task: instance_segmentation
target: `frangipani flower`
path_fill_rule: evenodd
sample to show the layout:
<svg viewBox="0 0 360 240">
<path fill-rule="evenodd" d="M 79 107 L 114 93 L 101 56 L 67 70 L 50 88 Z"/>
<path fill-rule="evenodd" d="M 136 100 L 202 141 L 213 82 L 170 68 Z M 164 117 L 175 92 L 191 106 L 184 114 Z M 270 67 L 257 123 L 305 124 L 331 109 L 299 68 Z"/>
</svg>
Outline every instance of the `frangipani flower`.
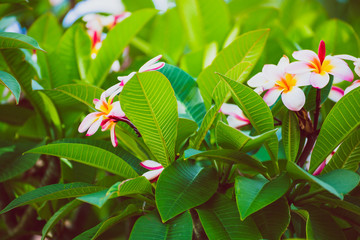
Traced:
<svg viewBox="0 0 360 240">
<path fill-rule="evenodd" d="M 305 73 L 306 74 L 291 74 L 286 72 L 285 70 L 289 65 L 289 60 L 285 55 L 279 61 L 278 65 L 268 64 L 263 67 L 263 71 L 259 74 L 256 75 L 248 81 L 248 85 L 254 87 L 261 87 L 265 90 L 268 90 L 264 96 L 264 101 L 270 106 L 274 104 L 280 95 L 285 106 L 289 109 L 293 111 L 298 111 L 304 106 L 305 102 L 305 96 L 303 92 L 299 87 L 309 85 L 309 75 Z"/>
<path fill-rule="evenodd" d="M 243 112 L 237 105 L 233 104 L 224 103 L 221 107 L 220 112 L 221 112 L 226 115 L 228 115 L 227 120 L 230 126 L 234 128 L 239 128 L 246 125 L 250 124 L 250 122 L 244 114 Z"/>
<path fill-rule="evenodd" d="M 310 84 L 314 87 L 319 89 L 324 88 L 328 84 L 329 80 L 329 74 L 332 74 L 333 76 L 343 80 L 349 81 L 353 81 L 353 74 L 346 62 L 341 59 L 337 57 L 329 56 L 325 56 L 326 52 L 325 47 L 325 43 L 321 40 L 318 51 L 318 54 L 310 50 L 303 50 L 294 52 L 293 55 L 294 58 L 299 61 L 291 63 L 286 69 L 287 72 L 292 74 L 311 73 L 310 78 Z"/>
<path fill-rule="evenodd" d="M 143 176 L 147 179 L 152 182 L 155 182 L 158 178 L 161 173 L 164 169 L 164 168 L 160 163 L 150 160 L 146 160 L 142 162 L 141 161 L 140 165 L 145 168 L 151 170 L 141 175 Z"/>
<path fill-rule="evenodd" d="M 352 57 L 354 56 L 343 54 L 345 55 L 336 55 L 333 57 L 337 57 L 344 60 L 349 60 L 354 62 L 354 66 L 355 66 L 354 70 L 357 75 L 360 76 L 360 58 Z"/>
<path fill-rule="evenodd" d="M 107 89 L 105 92 L 105 96 L 115 95 L 119 94 L 122 90 L 124 86 L 136 73 L 137 72 L 131 72 L 130 74 L 126 76 L 122 76 L 118 77 L 118 79 L 120 82 Z M 161 59 L 162 55 L 158 55 L 147 62 L 140 68 L 138 72 L 141 73 L 141 72 L 154 71 L 162 68 L 166 64 L 163 62 L 157 62 Z"/>
<path fill-rule="evenodd" d="M 114 96 L 110 96 L 106 102 L 105 94 L 103 93 L 100 99 L 94 99 L 95 108 L 100 111 L 88 114 L 83 120 L 78 129 L 81 134 L 87 130 L 86 136 L 90 136 L 94 134 L 98 129 L 101 125 L 102 131 L 110 129 L 111 141 L 115 148 L 118 144 L 116 136 L 115 131 L 116 122 L 121 121 L 129 122 L 125 116 L 125 114 L 122 110 L 119 101 L 113 102 Z"/>
<path fill-rule="evenodd" d="M 356 80 L 349 86 L 344 90 L 338 87 L 334 86 L 331 89 L 329 95 L 329 99 L 335 102 L 337 102 L 345 95 L 354 89 L 360 86 L 360 80 Z"/>
</svg>

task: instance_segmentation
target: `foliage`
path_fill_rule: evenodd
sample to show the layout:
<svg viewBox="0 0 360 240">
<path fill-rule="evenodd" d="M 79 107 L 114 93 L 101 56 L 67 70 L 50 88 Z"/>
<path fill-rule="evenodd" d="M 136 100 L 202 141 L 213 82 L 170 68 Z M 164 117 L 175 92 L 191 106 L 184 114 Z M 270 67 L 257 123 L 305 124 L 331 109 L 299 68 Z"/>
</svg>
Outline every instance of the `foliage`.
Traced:
<svg viewBox="0 0 360 240">
<path fill-rule="evenodd" d="M 80 10 L 92 1 L 49 0 L 27 1 L 0 1 L 0 215 L 0 236 L 4 239 L 29 239 L 35 236 L 45 239 L 298 239 L 360 239 L 359 173 L 360 149 L 360 80 L 356 80 L 360 73 L 359 2 L 331 0 L 326 6 L 319 0 L 246 1 L 242 0 L 168 0 L 170 10 L 158 11 L 151 0 L 123 0 L 107 9 L 105 5 L 87 6 L 87 10 L 98 9 L 96 13 L 86 14 Z"/>
</svg>

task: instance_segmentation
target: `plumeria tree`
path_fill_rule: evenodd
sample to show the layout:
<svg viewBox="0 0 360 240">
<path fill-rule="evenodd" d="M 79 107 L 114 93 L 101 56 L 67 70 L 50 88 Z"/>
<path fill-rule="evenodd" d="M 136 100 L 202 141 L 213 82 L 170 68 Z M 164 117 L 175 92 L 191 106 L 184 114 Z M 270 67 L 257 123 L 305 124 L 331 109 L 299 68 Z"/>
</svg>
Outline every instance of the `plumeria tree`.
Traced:
<svg viewBox="0 0 360 240">
<path fill-rule="evenodd" d="M 41 0 L 36 2 L 6 1 L 0 3 L 0 78 L 1 82 L 0 153 L 0 236 L 5 239 L 280 239 L 358 239 L 360 235 L 359 155 L 360 135 L 360 86 L 358 25 L 353 10 L 356 3 L 344 3 L 348 10 L 346 22 L 332 18 L 338 12 L 313 0 L 284 0 L 270 5 L 266 1 L 216 0 L 172 1 L 166 10 L 158 11 L 151 1 L 54 1 Z"/>
</svg>

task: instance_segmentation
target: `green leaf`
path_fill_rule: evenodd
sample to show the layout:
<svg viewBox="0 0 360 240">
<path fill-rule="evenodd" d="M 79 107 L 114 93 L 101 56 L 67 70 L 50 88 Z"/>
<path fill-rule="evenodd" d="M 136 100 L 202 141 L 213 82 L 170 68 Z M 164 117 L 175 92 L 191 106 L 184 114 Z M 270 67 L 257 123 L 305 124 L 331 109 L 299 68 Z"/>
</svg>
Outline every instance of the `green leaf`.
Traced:
<svg viewBox="0 0 360 240">
<path fill-rule="evenodd" d="M 248 152 L 258 148 L 266 141 L 272 136 L 273 136 L 277 129 L 274 129 L 268 132 L 255 136 L 250 136 L 245 133 L 226 124 L 222 122 L 218 122 L 216 129 L 216 140 L 219 145 L 224 148 L 231 149 L 236 149 L 242 152 Z"/>
<path fill-rule="evenodd" d="M 199 215 L 200 220 L 209 239 L 261 239 L 262 237 L 257 228 L 254 222 L 251 218 L 241 221 L 235 202 L 229 199 L 225 196 L 221 194 L 215 194 L 210 200 L 196 209 Z"/>
<path fill-rule="evenodd" d="M 290 186 L 290 178 L 285 174 L 284 174 L 271 181 L 266 179 L 260 175 L 258 175 L 253 178 L 249 178 L 240 176 L 236 178 L 235 183 L 235 191 L 237 204 L 241 220 L 246 219 L 250 215 L 255 212 L 267 206 L 275 201 L 284 195 L 287 191 Z"/>
<path fill-rule="evenodd" d="M 359 183 L 360 181 L 360 176 L 356 173 L 348 170 L 342 169 L 337 169 L 332 171 L 325 174 L 322 174 L 318 176 L 319 179 L 335 188 L 336 191 L 341 194 L 346 194 L 353 190 Z"/>
<path fill-rule="evenodd" d="M 360 110 L 358 107 L 360 104 L 360 88 L 356 88 L 348 93 L 337 102 L 326 118 L 322 126 L 317 140 L 312 153 L 310 164 L 310 168 L 309 172 L 314 172 L 317 168 L 340 143 L 353 131 L 360 125 Z"/>
<path fill-rule="evenodd" d="M 334 239 L 339 240 L 346 239 L 341 229 L 329 213 L 324 210 L 311 206 L 305 207 L 309 214 L 306 225 L 306 235 L 307 239 L 316 239 L 323 240 Z"/>
<path fill-rule="evenodd" d="M 282 138 L 284 146 L 286 156 L 289 161 L 295 162 L 296 160 L 297 155 L 300 143 L 300 131 L 298 119 L 295 113 L 293 112 L 288 110 L 284 115 L 284 117 L 282 121 Z"/>
<path fill-rule="evenodd" d="M 165 222 L 183 212 L 189 209 L 197 206 L 207 201 L 216 191 L 218 185 L 218 181 L 216 171 L 210 167 L 202 167 L 198 162 L 197 164 L 190 161 L 177 161 L 163 170 L 159 178 L 156 189 L 156 196 L 155 198 L 157 207 L 163 222 Z"/>
<path fill-rule="evenodd" d="M 130 204 L 125 210 L 121 211 L 121 213 L 120 214 L 110 218 L 100 223 L 94 227 L 82 233 L 74 238 L 72 239 L 77 240 L 93 240 L 97 238 L 104 232 L 116 224 L 129 217 L 138 215 L 141 213 L 137 207 L 134 206 L 136 205 Z"/>
<path fill-rule="evenodd" d="M 3 182 L 23 173 L 35 165 L 36 161 L 40 158 L 40 154 L 31 154 L 23 155 L 24 152 L 36 146 L 40 146 L 44 143 L 39 144 L 30 142 L 20 142 L 13 145 L 6 146 L 0 148 L 0 182 Z"/>
<path fill-rule="evenodd" d="M 0 49 L 13 48 L 19 48 L 34 49 L 42 51 L 44 51 L 44 50 L 40 48 L 39 44 L 36 41 L 36 40 L 26 35 L 21 34 L 17 33 L 7 32 L 0 32 Z"/>
<path fill-rule="evenodd" d="M 171 220 L 166 223 L 162 223 L 161 220 L 157 214 L 153 213 L 148 214 L 141 217 L 136 221 L 130 236 L 129 240 L 135 240 L 139 239 L 144 240 L 156 240 L 160 239 L 169 240 L 192 240 L 193 224 L 191 216 L 189 212 L 186 212 Z"/>
<path fill-rule="evenodd" d="M 41 202 L 52 200 L 68 198 L 76 197 L 84 195 L 104 189 L 104 187 L 96 186 L 91 185 L 86 183 L 70 183 L 68 184 L 55 184 L 42 187 L 36 189 L 30 192 L 28 192 L 20 196 L 8 204 L 0 213 L 2 214 L 20 206 L 27 205 L 32 203 Z"/>
<path fill-rule="evenodd" d="M 21 126 L 22 125 L 34 114 L 34 111 L 25 107 L 19 105 L 7 104 L 1 104 L 0 107 L 0 112 L 7 113 L 5 114 L 0 114 L 0 122 L 4 122 L 13 125 Z"/>
<path fill-rule="evenodd" d="M 327 54 L 331 55 L 342 54 L 350 54 L 358 57 L 360 48 L 359 45 L 359 38 L 357 34 L 351 25 L 341 20 L 337 19 L 332 19 L 327 21 L 322 24 L 316 29 L 315 36 L 313 43 L 313 46 L 316 47 L 318 46 L 320 40 L 325 40 L 326 46 Z"/>
<path fill-rule="evenodd" d="M 177 110 L 177 104 L 173 89 L 165 76 L 159 72 L 153 71 L 136 74 L 125 86 L 120 96 L 120 101 L 123 109 L 129 119 L 137 128 L 141 134 L 146 144 L 161 164 L 165 167 L 175 160 L 175 144 L 177 132 L 178 117 Z"/>
<path fill-rule="evenodd" d="M 240 83 L 238 83 L 226 77 L 227 76 L 220 75 L 225 83 L 228 85 L 231 91 L 233 99 L 243 112 L 257 132 L 261 134 L 270 131 L 274 129 L 274 122 L 272 114 L 269 108 L 260 96 L 251 89 Z M 265 144 L 270 156 L 273 161 L 277 161 L 278 149 L 278 138 L 274 134 Z"/>
<path fill-rule="evenodd" d="M 294 180 L 300 179 L 305 180 L 311 183 L 315 183 L 316 185 L 320 186 L 335 196 L 336 196 L 341 199 L 343 199 L 343 195 L 337 192 L 337 191 L 334 187 L 314 176 L 309 173 L 303 169 L 301 168 L 293 162 L 288 161 L 286 167 L 288 173 L 292 178 Z"/>
<path fill-rule="evenodd" d="M 263 239 L 280 239 L 283 234 L 287 229 L 290 222 L 290 211 L 287 199 L 285 198 L 280 198 L 280 199 L 267 206 L 261 210 L 253 214 L 252 216 L 257 226 L 261 233 Z"/>
<path fill-rule="evenodd" d="M 42 236 L 41 240 L 44 240 L 49 231 L 63 218 L 65 217 L 72 211 L 81 204 L 81 201 L 79 201 L 75 199 L 76 200 L 73 200 L 62 207 L 57 211 L 55 213 L 46 223 L 43 228 L 42 232 Z"/>
<path fill-rule="evenodd" d="M 259 161 L 244 153 L 239 152 L 239 151 L 223 149 L 219 150 L 213 150 L 202 152 L 197 153 L 197 152 L 190 151 L 191 149 L 185 151 L 185 157 L 188 158 L 196 159 L 201 158 L 206 158 L 210 160 L 218 160 L 234 164 L 240 164 L 240 165 L 249 167 L 260 173 L 264 175 L 266 175 L 267 171 L 267 168 Z"/>
<path fill-rule="evenodd" d="M 97 140 L 90 139 L 70 138 L 66 138 L 64 139 L 58 140 L 52 143 L 73 143 L 90 145 L 96 147 L 100 148 L 107 151 L 111 152 L 119 157 L 120 157 L 126 162 L 139 174 L 143 174 L 147 170 L 140 166 L 140 164 L 141 160 L 137 158 L 119 146 L 115 148 L 112 145 L 109 141 Z"/>
<path fill-rule="evenodd" d="M 208 110 L 210 107 L 212 98 L 212 94 L 216 86 L 220 80 L 214 73 L 218 72 L 222 74 L 225 74 L 232 68 L 236 65 L 242 62 L 247 62 L 252 64 L 248 70 L 248 71 L 252 71 L 251 70 L 259 58 L 263 50 L 269 31 L 268 29 L 258 30 L 246 33 L 240 36 L 218 54 L 211 65 L 201 72 L 197 80 L 198 85 L 206 107 Z"/>
<path fill-rule="evenodd" d="M 355 171 L 358 169 L 360 160 L 360 130 L 355 130 L 352 134 L 347 137 L 337 150 L 323 170 L 322 173 L 326 173 L 336 169 L 346 169 L 350 170 Z"/>
<path fill-rule="evenodd" d="M 196 123 L 194 121 L 187 119 L 183 118 L 179 118 L 178 127 L 178 131 L 176 142 L 176 153 L 178 153 L 179 152 L 181 147 L 188 138 L 195 132 L 198 127 Z"/>
<path fill-rule="evenodd" d="M 70 143 L 53 143 L 27 151 L 26 153 L 34 153 L 51 155 L 64 158 L 102 169 L 126 178 L 129 178 L 138 176 L 134 169 L 132 169 L 130 165 L 118 156 L 111 152 L 98 147 L 93 146 L 84 144 Z M 103 160 L 106 159 L 106 161 Z"/>
<path fill-rule="evenodd" d="M 133 37 L 137 34 L 152 17 L 156 14 L 157 10 L 153 9 L 144 9 L 135 12 L 131 14 L 131 16 L 125 19 L 116 25 L 107 35 L 106 39 L 102 43 L 102 45 L 96 57 L 92 62 L 89 69 L 87 76 L 89 82 L 96 84 L 97 86 L 101 86 L 105 79 L 114 61 L 118 59 L 121 55 L 124 49 L 129 43 Z"/>
<path fill-rule="evenodd" d="M 21 88 L 19 84 L 15 78 L 10 74 L 6 72 L 2 71 L 0 71 L 0 83 L 2 84 L 9 89 L 14 96 L 18 105 L 19 102 Z"/>
<path fill-rule="evenodd" d="M 46 51 L 50 52 L 54 50 L 58 44 L 62 35 L 62 29 L 56 17 L 51 13 L 48 13 L 41 15 L 31 26 L 28 31 L 28 35 L 36 40 Z"/>
<path fill-rule="evenodd" d="M 164 64 L 166 65 L 158 71 L 163 73 L 169 80 L 175 93 L 177 100 L 181 102 L 185 106 L 185 110 L 188 115 L 200 126 L 201 123 L 205 115 L 206 111 L 203 101 L 198 89 L 196 81 L 188 74 L 184 71 L 177 67 L 168 64 Z"/>
</svg>

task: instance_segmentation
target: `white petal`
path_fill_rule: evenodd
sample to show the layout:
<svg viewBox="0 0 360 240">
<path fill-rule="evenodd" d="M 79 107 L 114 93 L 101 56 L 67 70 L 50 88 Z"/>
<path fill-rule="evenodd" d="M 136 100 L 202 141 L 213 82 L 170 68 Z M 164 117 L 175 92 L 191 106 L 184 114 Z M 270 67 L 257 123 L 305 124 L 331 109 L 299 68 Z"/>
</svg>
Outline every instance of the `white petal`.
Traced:
<svg viewBox="0 0 360 240">
<path fill-rule="evenodd" d="M 332 87 L 329 94 L 329 99 L 335 102 L 338 102 L 344 95 L 344 90 L 338 87 L 334 86 L 332 86 Z"/>
<path fill-rule="evenodd" d="M 285 72 L 281 70 L 278 66 L 271 64 L 267 64 L 263 67 L 262 71 L 265 75 L 268 80 L 273 83 L 280 80 L 284 77 L 285 73 Z"/>
<path fill-rule="evenodd" d="M 283 56 L 279 61 L 277 65 L 282 71 L 285 71 L 285 69 L 290 63 L 289 58 L 285 55 L 283 55 Z"/>
<path fill-rule="evenodd" d="M 144 161 L 143 161 L 139 164 L 143 167 L 150 170 L 156 170 L 161 169 L 164 167 L 161 164 L 155 161 L 151 160 L 146 160 Z"/>
<path fill-rule="evenodd" d="M 109 88 L 105 91 L 105 97 L 109 97 L 111 95 L 115 92 L 117 92 L 120 88 L 122 91 L 122 86 L 121 88 L 119 83 L 118 83 Z"/>
<path fill-rule="evenodd" d="M 159 55 L 151 59 L 142 66 L 139 70 L 139 72 L 143 72 L 152 67 L 150 66 L 154 64 L 163 56 L 161 55 Z"/>
<path fill-rule="evenodd" d="M 296 87 L 292 87 L 294 88 L 290 91 L 286 93 L 283 92 L 282 95 L 282 100 L 284 104 L 289 110 L 294 111 L 299 111 L 304 106 L 305 102 L 305 95 L 303 91 L 300 88 Z"/>
<path fill-rule="evenodd" d="M 89 114 L 83 119 L 83 120 L 80 125 L 78 129 L 79 132 L 82 133 L 86 131 L 99 117 L 102 114 L 98 112 L 94 112 Z"/>
<path fill-rule="evenodd" d="M 112 104 L 113 108 L 112 109 L 108 115 L 110 116 L 111 115 L 115 116 L 120 117 L 120 118 L 125 116 L 125 114 L 121 108 L 120 102 L 118 101 L 117 101 Z"/>
<path fill-rule="evenodd" d="M 242 111 L 237 105 L 233 104 L 224 103 L 221 107 L 220 111 L 226 115 L 240 115 L 244 113 Z"/>
<path fill-rule="evenodd" d="M 273 88 L 269 90 L 265 93 L 265 94 L 263 98 L 264 100 L 267 104 L 269 106 L 273 105 L 276 101 L 280 95 L 282 91 L 277 88 Z"/>
<path fill-rule="evenodd" d="M 260 87 L 261 87 L 269 82 L 269 80 L 268 80 L 263 72 L 261 72 L 254 75 L 251 79 L 250 78 L 247 82 L 248 85 L 253 88 Z"/>
<path fill-rule="evenodd" d="M 111 127 L 110 131 L 111 139 L 111 140 L 113 147 L 117 147 L 118 143 L 116 136 L 115 130 L 116 124 L 114 123 Z"/>
<path fill-rule="evenodd" d="M 316 61 L 316 60 L 320 62 L 318 55 L 313 51 L 309 50 L 302 50 L 298 51 L 295 51 L 292 55 L 296 60 L 308 62 L 312 62 Z"/>
<path fill-rule="evenodd" d="M 239 128 L 246 125 L 250 124 L 249 120 L 241 120 L 233 116 L 229 116 L 227 119 L 229 126 L 230 126 L 234 128 Z"/>
<path fill-rule="evenodd" d="M 150 181 L 157 178 L 161 173 L 164 169 L 158 169 L 160 170 L 155 170 L 149 171 L 143 174 L 142 176 L 143 176 Z"/>
<path fill-rule="evenodd" d="M 290 63 L 285 69 L 286 72 L 292 74 L 300 74 L 309 72 L 313 70 L 311 67 L 309 67 L 308 63 L 304 62 L 292 62 L 294 63 Z"/>
<path fill-rule="evenodd" d="M 310 85 L 310 77 L 311 73 L 310 72 L 308 73 L 297 74 L 296 73 L 295 78 L 297 82 L 296 81 L 296 86 L 305 86 Z"/>
<path fill-rule="evenodd" d="M 357 61 L 357 58 L 354 57 L 350 55 L 342 54 L 344 55 L 337 55 L 333 56 L 344 60 Z"/>
<path fill-rule="evenodd" d="M 318 88 L 320 89 L 325 87 L 328 83 L 329 81 L 329 77 L 328 73 L 319 74 L 314 72 L 312 72 L 310 76 L 310 82 L 313 87 Z"/>
<path fill-rule="evenodd" d="M 100 116 L 102 117 L 98 117 L 100 118 L 94 122 L 90 127 L 86 135 L 86 136 L 90 136 L 94 134 L 98 129 L 100 126 L 103 119 L 103 116 Z"/>
<path fill-rule="evenodd" d="M 353 74 L 353 73 L 347 64 L 342 60 L 334 57 L 330 57 L 328 55 L 325 59 L 329 60 L 331 65 L 334 67 L 328 72 L 331 74 L 341 79 L 348 81 L 352 81 L 354 77 Z"/>
<path fill-rule="evenodd" d="M 357 80 L 352 83 L 354 84 L 352 84 L 348 87 L 345 89 L 344 94 L 346 94 L 353 90 L 354 89 L 360 86 L 360 80 Z"/>
</svg>

